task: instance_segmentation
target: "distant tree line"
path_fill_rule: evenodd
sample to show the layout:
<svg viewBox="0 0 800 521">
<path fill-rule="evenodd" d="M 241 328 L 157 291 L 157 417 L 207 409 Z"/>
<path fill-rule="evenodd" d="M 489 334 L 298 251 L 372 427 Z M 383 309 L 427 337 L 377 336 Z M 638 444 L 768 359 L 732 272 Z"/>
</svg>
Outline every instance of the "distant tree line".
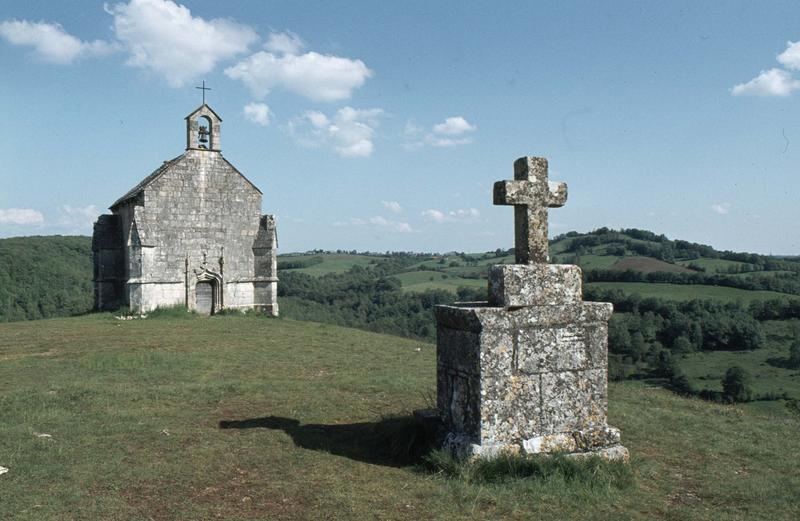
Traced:
<svg viewBox="0 0 800 521">
<path fill-rule="evenodd" d="M 663 378 L 669 387 L 680 394 L 696 396 L 709 400 L 723 402 L 736 402 L 756 400 L 788 399 L 787 393 L 758 395 L 751 390 L 749 374 L 739 367 L 730 367 L 722 381 L 723 392 L 695 388 L 678 364 L 680 356 L 696 351 L 733 350 L 754 350 L 765 346 L 765 335 L 759 321 L 800 318 L 800 299 L 755 301 L 746 306 L 739 303 L 722 303 L 705 300 L 674 302 L 626 294 L 620 290 L 588 288 L 585 294 L 587 300 L 613 302 L 616 311 L 609 324 L 609 378 L 619 380 L 638 376 Z M 796 338 L 790 349 L 789 358 L 780 360 L 781 367 L 800 368 L 800 338 Z"/>
<path fill-rule="evenodd" d="M 675 302 L 652 297 L 646 297 L 633 293 L 629 294 L 617 288 L 607 288 L 587 287 L 584 291 L 585 300 L 594 301 L 613 302 L 616 312 L 635 313 L 652 309 L 661 304 L 671 307 L 700 306 L 718 306 L 738 308 L 745 310 L 753 318 L 758 321 L 769 320 L 775 320 L 800 319 L 800 298 L 782 298 L 759 300 L 755 300 L 746 305 L 735 303 L 719 303 L 702 299 L 697 299 L 689 301 Z"/>
<path fill-rule="evenodd" d="M 279 297 L 292 298 L 281 304 L 284 316 L 299 319 L 325 322 L 430 341 L 435 338 L 433 311 L 435 305 L 448 303 L 454 300 L 454 294 L 443 290 L 430 290 L 420 293 L 403 292 L 400 281 L 390 275 L 408 267 L 409 259 L 400 255 L 384 258 L 371 267 L 355 266 L 343 273 L 331 273 L 316 277 L 302 273 L 289 271 L 281 274 L 281 282 L 279 286 Z"/>
<path fill-rule="evenodd" d="M 753 271 L 767 270 L 772 271 L 783 270 L 800 272 L 800 264 L 797 260 L 783 259 L 758 254 L 716 250 L 710 246 L 682 240 L 670 240 L 664 234 L 659 235 L 649 231 L 632 228 L 616 230 L 603 227 L 586 234 L 571 232 L 558 236 L 553 240 L 571 239 L 566 252 L 579 253 L 589 248 L 606 245 L 608 255 L 623 255 L 628 251 L 638 255 L 652 257 L 668 262 L 673 262 L 677 259 L 689 260 L 701 258 L 720 259 L 749 264 Z"/>
<path fill-rule="evenodd" d="M 632 270 L 620 270 L 592 269 L 584 272 L 584 282 L 637 282 L 708 285 L 721 286 L 747 290 L 761 290 L 800 295 L 800 277 L 794 273 L 776 273 L 766 277 L 740 277 L 728 275 L 700 273 L 650 272 L 646 273 Z"/>
<path fill-rule="evenodd" d="M 280 270 L 285 270 L 306 268 L 320 264 L 325 261 L 322 256 L 316 255 L 314 256 L 292 257 L 282 260 L 278 260 L 277 267 Z"/>
</svg>

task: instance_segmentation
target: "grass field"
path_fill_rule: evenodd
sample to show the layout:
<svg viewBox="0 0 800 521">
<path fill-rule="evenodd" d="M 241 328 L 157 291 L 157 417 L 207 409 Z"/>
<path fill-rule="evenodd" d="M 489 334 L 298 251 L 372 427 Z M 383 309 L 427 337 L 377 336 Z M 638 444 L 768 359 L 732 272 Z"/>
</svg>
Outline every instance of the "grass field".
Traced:
<svg viewBox="0 0 800 521">
<path fill-rule="evenodd" d="M 728 271 L 732 266 L 738 269 L 744 268 L 748 266 L 746 263 L 722 259 L 710 258 L 699 258 L 689 260 L 677 261 L 677 263 L 687 266 L 690 264 L 694 264 L 705 268 L 708 273 L 728 273 Z"/>
<path fill-rule="evenodd" d="M 394 277 L 400 280 L 404 291 L 424 291 L 430 289 L 441 289 L 455 292 L 459 286 L 476 287 L 487 287 L 487 281 L 484 279 L 467 279 L 435 271 L 411 271 L 394 275 Z"/>
<path fill-rule="evenodd" d="M 767 339 L 767 347 L 753 351 L 709 351 L 694 353 L 681 357 L 679 364 L 695 387 L 699 389 L 704 388 L 721 391 L 721 380 L 729 367 L 737 365 L 747 370 L 751 377 L 754 392 L 761 395 L 768 393 L 780 394 L 787 393 L 791 398 L 800 400 L 800 370 L 783 368 L 780 362 L 789 357 L 789 346 L 795 334 L 800 334 L 800 319 L 790 321 L 767 321 L 762 323 Z M 770 406 L 764 402 L 755 402 L 752 406 Z"/>
<path fill-rule="evenodd" d="M 578 265 L 585 270 L 604 270 L 608 269 L 616 262 L 623 258 L 610 255 L 596 255 L 588 253 L 579 257 L 578 260 Z M 557 264 L 570 264 L 574 262 L 574 256 L 570 254 L 564 255 L 553 255 L 553 262 Z"/>
<path fill-rule="evenodd" d="M 719 286 L 697 285 L 688 285 L 661 283 L 617 282 L 592 282 L 586 286 L 605 289 L 619 289 L 627 293 L 640 295 L 644 297 L 654 297 L 672 300 L 681 300 L 702 299 L 732 302 L 739 301 L 746 304 L 754 300 L 787 299 L 792 297 L 786 294 L 768 291 L 752 291 Z"/>
<path fill-rule="evenodd" d="M 632 452 L 633 483 L 571 480 L 561 475 L 487 483 L 437 474 L 394 462 L 376 436 L 388 415 L 406 415 L 413 409 L 430 405 L 435 385 L 435 355 L 432 346 L 407 340 L 313 323 L 252 317 L 166 318 L 120 321 L 106 315 L 0 324 L 0 465 L 11 469 L 0 477 L 0 520 L 390 519 L 547 519 L 794 520 L 800 517 L 798 460 L 800 419 L 777 407 L 772 413 L 747 407 L 713 405 L 635 383 L 615 384 L 610 387 L 610 423 L 622 429 L 624 443 Z"/>
<path fill-rule="evenodd" d="M 293 269 L 290 271 L 305 273 L 314 276 L 318 276 L 330 273 L 342 273 L 357 265 L 362 266 L 368 266 L 381 257 L 363 255 L 337 254 L 322 254 L 318 256 L 323 257 L 323 262 L 306 268 Z M 296 255 L 287 255 L 278 257 L 279 261 L 308 258 L 310 256 Z"/>
</svg>

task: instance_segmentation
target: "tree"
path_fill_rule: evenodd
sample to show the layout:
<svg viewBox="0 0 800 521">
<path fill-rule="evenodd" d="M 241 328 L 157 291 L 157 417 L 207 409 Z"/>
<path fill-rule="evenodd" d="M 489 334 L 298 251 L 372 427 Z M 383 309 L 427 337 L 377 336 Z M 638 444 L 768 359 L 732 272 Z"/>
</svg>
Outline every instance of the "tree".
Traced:
<svg viewBox="0 0 800 521">
<path fill-rule="evenodd" d="M 629 353 L 636 361 L 641 360 L 647 352 L 647 345 L 641 332 L 637 331 L 631 335 L 631 345 Z"/>
<path fill-rule="evenodd" d="M 656 362 L 656 373 L 661 376 L 671 380 L 674 373 L 677 373 L 677 366 L 671 352 L 667 350 L 660 350 L 658 354 Z"/>
<path fill-rule="evenodd" d="M 686 336 L 682 335 L 677 337 L 673 343 L 672 349 L 678 353 L 688 353 L 694 350 L 693 346 L 690 340 Z"/>
<path fill-rule="evenodd" d="M 800 340 L 796 340 L 793 344 L 790 349 L 790 355 L 788 361 L 788 367 L 792 369 L 800 369 Z"/>
<path fill-rule="evenodd" d="M 723 393 L 723 397 L 732 402 L 746 402 L 753 400 L 753 392 L 750 383 L 750 376 L 744 369 L 738 366 L 732 366 L 727 371 L 722 381 Z"/>
<path fill-rule="evenodd" d="M 686 375 L 680 369 L 676 368 L 670 378 L 670 388 L 678 394 L 689 396 L 695 394 L 695 391 Z"/>
<path fill-rule="evenodd" d="M 608 340 L 609 346 L 609 350 L 614 353 L 629 353 L 631 348 L 631 337 L 625 323 L 616 319 L 612 319 L 609 324 Z"/>
</svg>

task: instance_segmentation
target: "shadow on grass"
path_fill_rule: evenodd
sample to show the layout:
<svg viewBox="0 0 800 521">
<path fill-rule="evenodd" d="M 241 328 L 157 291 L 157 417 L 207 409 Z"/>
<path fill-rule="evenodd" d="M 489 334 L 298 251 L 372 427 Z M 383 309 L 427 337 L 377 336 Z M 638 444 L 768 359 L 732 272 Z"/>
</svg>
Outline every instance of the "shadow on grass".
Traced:
<svg viewBox="0 0 800 521">
<path fill-rule="evenodd" d="M 786 369 L 800 369 L 800 367 L 796 366 L 792 360 L 788 357 L 771 357 L 766 360 L 767 364 L 774 367 Z"/>
<path fill-rule="evenodd" d="M 400 416 L 386 417 L 376 422 L 368 422 L 344 424 L 302 424 L 296 419 L 273 416 L 240 420 L 224 420 L 219 422 L 219 429 L 267 429 L 283 431 L 291 437 L 295 445 L 306 449 L 322 451 L 359 461 L 386 466 L 401 467 L 420 463 L 432 446 L 432 442 L 423 425 L 412 416 Z"/>
<path fill-rule="evenodd" d="M 488 460 L 468 460 L 457 458 L 444 450 L 433 450 L 433 435 L 420 420 L 411 416 L 388 417 L 376 422 L 341 424 L 302 424 L 296 419 L 273 416 L 219 422 L 220 429 L 267 429 L 284 431 L 292 438 L 296 446 L 311 450 L 317 450 L 372 464 L 396 467 L 413 466 L 416 471 L 431 475 L 435 474 L 466 483 L 507 483 L 522 480 L 532 480 L 540 482 L 581 483 L 590 488 L 627 488 L 634 483 L 633 471 L 627 463 L 604 461 L 597 457 L 582 459 L 570 458 L 563 455 L 504 455 Z"/>
</svg>

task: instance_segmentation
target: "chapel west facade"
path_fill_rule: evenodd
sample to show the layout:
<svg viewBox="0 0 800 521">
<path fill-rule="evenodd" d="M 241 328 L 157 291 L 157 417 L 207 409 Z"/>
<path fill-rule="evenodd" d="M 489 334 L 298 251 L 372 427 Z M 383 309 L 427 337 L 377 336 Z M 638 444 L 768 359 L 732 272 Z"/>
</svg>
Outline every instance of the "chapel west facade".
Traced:
<svg viewBox="0 0 800 521">
<path fill-rule="evenodd" d="M 94 226 L 93 249 L 95 309 L 106 310 L 127 306 L 135 313 L 146 313 L 158 307 L 182 306 L 202 314 L 213 314 L 225 308 L 256 309 L 272 315 L 278 315 L 277 290 L 277 234 L 274 216 L 261 214 L 262 192 L 223 157 L 220 151 L 220 117 L 205 103 L 186 117 L 186 152 L 166 162 L 110 206 L 111 214 L 101 215 Z"/>
</svg>

